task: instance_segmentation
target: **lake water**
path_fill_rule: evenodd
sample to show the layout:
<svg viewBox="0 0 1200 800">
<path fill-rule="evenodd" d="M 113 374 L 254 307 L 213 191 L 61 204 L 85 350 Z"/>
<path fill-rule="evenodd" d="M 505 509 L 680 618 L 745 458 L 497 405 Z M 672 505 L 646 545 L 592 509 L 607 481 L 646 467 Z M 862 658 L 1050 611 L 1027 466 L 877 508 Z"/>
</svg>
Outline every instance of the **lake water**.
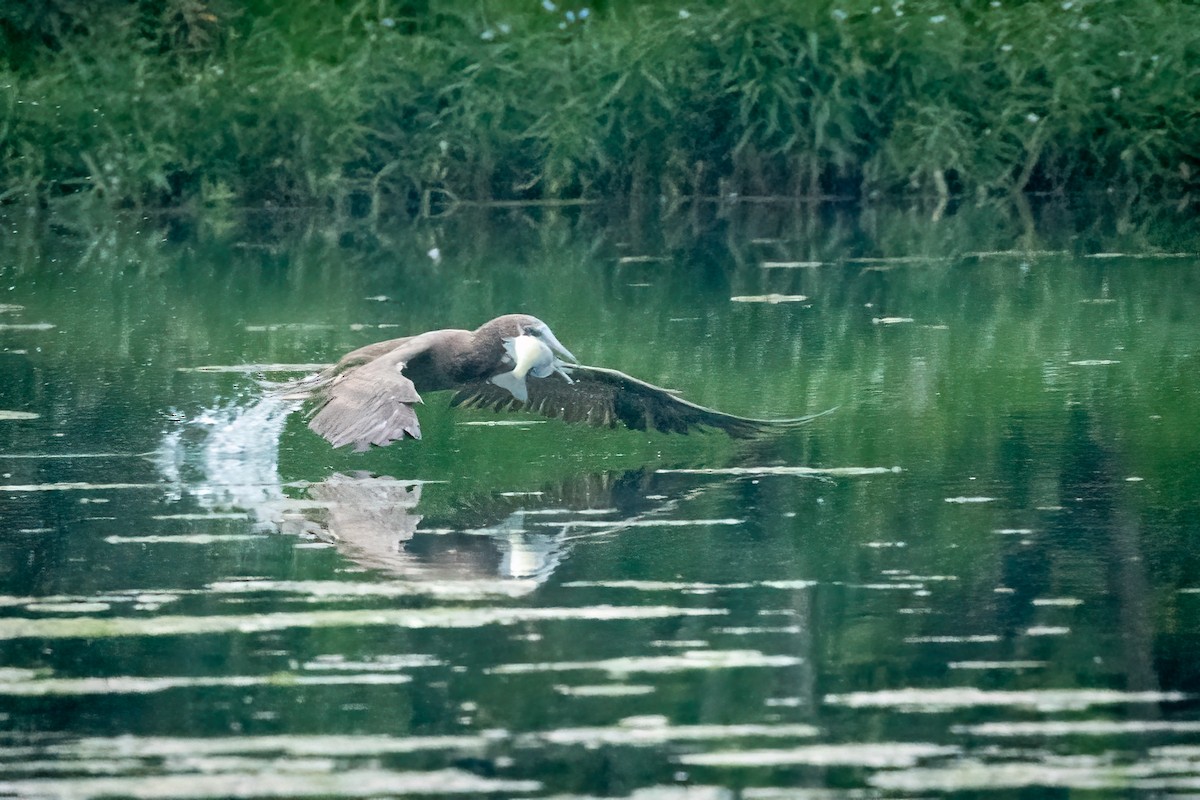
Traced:
<svg viewBox="0 0 1200 800">
<path fill-rule="evenodd" d="M 1042 208 L 870 209 L 752 204 L 704 207 L 636 224 L 594 209 L 468 211 L 425 223 L 257 213 L 198 221 L 173 217 L 7 216 L 0 244 L 0 797 L 361 797 L 764 798 L 991 796 L 1197 796 L 1200 766 L 1200 232 L 1186 212 L 1053 202 Z M 271 398 L 259 382 L 301 375 L 367 342 L 438 327 L 470 327 L 512 310 L 537 314 L 584 363 L 615 367 L 731 413 L 780 418 L 837 410 L 782 436 L 752 441 L 579 428 L 526 415 L 447 409 L 446 396 L 428 396 L 420 411 L 425 438 L 358 455 L 329 449 L 290 402 Z"/>
</svg>

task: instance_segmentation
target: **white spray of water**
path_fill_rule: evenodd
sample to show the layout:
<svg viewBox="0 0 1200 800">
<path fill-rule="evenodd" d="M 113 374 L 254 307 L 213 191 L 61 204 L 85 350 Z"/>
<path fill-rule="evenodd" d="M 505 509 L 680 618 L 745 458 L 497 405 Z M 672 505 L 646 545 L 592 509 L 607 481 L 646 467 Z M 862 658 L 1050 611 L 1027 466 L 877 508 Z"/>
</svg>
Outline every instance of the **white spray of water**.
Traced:
<svg viewBox="0 0 1200 800">
<path fill-rule="evenodd" d="M 260 525 L 276 525 L 281 517 L 282 507 L 288 500 L 284 493 L 278 467 L 280 439 L 289 414 L 299 406 L 298 402 L 267 395 L 246 406 L 234 403 L 208 408 L 166 432 L 154 457 L 160 473 L 170 487 L 169 498 L 177 500 L 186 495 L 211 511 L 243 510 L 251 512 Z"/>
</svg>

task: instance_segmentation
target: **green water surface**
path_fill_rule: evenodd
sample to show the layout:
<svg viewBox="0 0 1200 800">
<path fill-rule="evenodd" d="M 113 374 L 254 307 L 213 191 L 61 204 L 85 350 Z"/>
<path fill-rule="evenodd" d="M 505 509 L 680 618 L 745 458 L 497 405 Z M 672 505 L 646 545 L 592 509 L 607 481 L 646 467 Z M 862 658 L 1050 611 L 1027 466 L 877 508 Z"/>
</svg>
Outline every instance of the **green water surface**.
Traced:
<svg viewBox="0 0 1200 800">
<path fill-rule="evenodd" d="M 8 216 L 0 240 L 0 797 L 547 797 L 734 798 L 994 796 L 1184 796 L 1200 787 L 1200 332 L 1200 231 L 1177 209 L 1056 201 L 1037 208 L 885 209 L 732 203 L 630 223 L 618 210 L 470 210 L 423 223 L 260 212 L 204 223 L 181 217 Z M 332 451 L 265 382 L 304 374 L 364 343 L 434 328 L 467 327 L 514 310 L 539 315 L 583 362 L 620 369 L 732 414 L 790 417 L 837 409 L 796 431 L 752 442 L 576 427 L 535 417 L 448 409 L 446 395 L 430 395 L 419 411 L 425 438 L 362 454 Z"/>
</svg>

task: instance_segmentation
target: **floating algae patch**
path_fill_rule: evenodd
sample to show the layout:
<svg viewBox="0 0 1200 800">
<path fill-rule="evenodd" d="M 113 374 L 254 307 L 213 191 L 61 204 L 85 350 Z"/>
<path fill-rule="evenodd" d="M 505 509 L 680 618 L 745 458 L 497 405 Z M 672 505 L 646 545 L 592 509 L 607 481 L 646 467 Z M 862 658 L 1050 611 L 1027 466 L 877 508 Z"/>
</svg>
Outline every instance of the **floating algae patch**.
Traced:
<svg viewBox="0 0 1200 800">
<path fill-rule="evenodd" d="M 901 467 L 846 467 L 818 468 L 798 466 L 764 466 L 758 467 L 695 468 L 661 469 L 655 470 L 656 474 L 736 475 L 759 476 L 812 476 L 851 477 L 890 474 L 897 474 L 903 471 Z"/>
<path fill-rule="evenodd" d="M 745 626 L 717 627 L 712 629 L 712 633 L 739 636 L 745 636 L 769 634 L 779 634 L 792 635 L 802 633 L 805 629 L 797 624 L 789 626 Z"/>
<path fill-rule="evenodd" d="M 910 767 L 925 759 L 952 756 L 960 754 L 960 748 L 919 742 L 861 742 L 854 743 L 809 745 L 790 748 L 728 751 L 688 754 L 678 757 L 681 763 L 698 766 L 739 767 L 759 767 L 793 765 L 816 766 L 852 766 L 876 768 L 893 768 Z"/>
<path fill-rule="evenodd" d="M 563 583 L 564 588 L 598 588 L 627 589 L 650 592 L 709 592 L 729 590 L 738 590 L 762 587 L 786 590 L 806 589 L 818 584 L 814 581 L 802 580 L 774 580 L 720 583 L 640 580 L 627 579 L 621 580 L 576 581 Z"/>
<path fill-rule="evenodd" d="M 394 597 L 435 596 L 443 598 L 476 599 L 491 597 L 520 597 L 526 595 L 536 582 L 513 579 L 446 580 L 405 582 L 399 581 L 375 582 L 345 581 L 230 580 L 210 583 L 207 588 L 209 593 L 235 595 L 265 593 L 293 594 L 307 602 L 343 601 L 366 597 L 390 598 Z"/>
<path fill-rule="evenodd" d="M 292 757 L 326 756 L 338 758 L 370 758 L 383 755 L 445 750 L 465 750 L 482 748 L 507 736 L 503 730 L 477 735 L 415 736 L 361 735 L 251 735 L 231 737 L 139 737 L 135 736 L 95 737 L 44 745 L 43 749 L 47 754 L 61 757 L 94 759 L 113 758 L 160 759 L 184 756 L 255 755 L 282 755 Z M 0 748 L 0 758 L 8 754 L 4 748 Z"/>
<path fill-rule="evenodd" d="M 615 677 L 636 673 L 667 673 L 691 670 L 704 670 L 794 666 L 802 663 L 803 659 L 788 655 L 770 655 L 754 650 L 694 650 L 675 655 L 661 656 L 623 657 L 593 661 L 525 663 L 506 664 L 491 668 L 486 671 L 493 674 L 513 674 L 586 670 L 603 671 Z"/>
<path fill-rule="evenodd" d="M 100 613 L 110 610 L 112 606 L 107 602 L 79 601 L 77 602 L 39 602 L 29 603 L 25 605 L 26 610 L 35 612 L 48 613 L 70 613 L 79 614 Z"/>
<path fill-rule="evenodd" d="M 696 741 L 743 738 L 788 738 L 817 736 L 820 731 L 815 726 L 804 724 L 787 724 L 671 725 L 659 717 L 625 719 L 617 726 L 573 728 L 564 728 L 546 732 L 530 734 L 529 739 L 559 745 L 582 745 L 588 747 L 606 745 L 650 746 L 679 741 Z"/>
<path fill-rule="evenodd" d="M 195 521 L 238 520 L 250 519 L 251 515 L 246 512 L 207 512 L 203 513 L 183 513 L 173 514 L 151 515 L 150 519 L 163 521 L 168 520 Z"/>
<path fill-rule="evenodd" d="M 893 569 L 895 570 L 882 570 L 882 574 L 886 575 L 893 580 L 904 581 L 935 582 L 953 582 L 959 580 L 959 576 L 947 574 L 914 574 L 907 570 Z"/>
<path fill-rule="evenodd" d="M 856 257 L 846 258 L 845 262 L 849 264 L 900 264 L 923 263 L 936 263 L 951 260 L 948 258 L 916 255 L 910 256 L 868 257 Z"/>
<path fill-rule="evenodd" d="M 57 327 L 55 324 L 42 322 L 44 323 L 0 323 L 0 331 L 6 330 L 11 331 L 44 331 L 51 330 Z"/>
<path fill-rule="evenodd" d="M 719 583 L 672 581 L 626 580 L 573 581 L 564 583 L 563 586 L 569 588 L 595 588 L 626 589 L 651 592 L 708 592 L 731 589 L 746 589 L 755 586 L 754 582 Z"/>
<path fill-rule="evenodd" d="M 373 672 L 363 674 L 297 675 L 286 673 L 267 675 L 238 675 L 207 677 L 165 676 L 118 676 L 79 678 L 38 678 L 21 681 L 7 681 L 0 684 L 0 696 L 59 696 L 125 694 L 150 694 L 182 688 L 279 686 L 362 685 L 401 684 L 411 682 L 412 678 L 406 675 Z"/>
<path fill-rule="evenodd" d="M 57 613 L 92 613 L 110 610 L 113 604 L 130 604 L 139 609 L 156 609 L 165 604 L 178 600 L 180 594 L 195 593 L 186 589 L 171 593 L 161 592 L 146 592 L 108 593 L 88 596 L 84 595 L 53 595 L 39 597 L 0 595 L 0 608 L 7 607 L 21 606 L 34 611 L 49 611 Z"/>
<path fill-rule="evenodd" d="M 259 364 L 229 365 L 209 365 L 190 367 L 179 367 L 176 371 L 183 372 L 208 373 L 228 373 L 249 374 L 261 372 L 306 372 L 319 371 L 332 365 L 327 363 L 261 363 Z"/>
<path fill-rule="evenodd" d="M 1031 626 L 1025 630 L 1025 634 L 1029 636 L 1056 636 L 1069 635 L 1071 628 L 1064 626 Z"/>
<path fill-rule="evenodd" d="M 26 484 L 0 484 L 0 492 L 30 492 L 53 491 L 84 491 L 107 490 L 154 489 L 162 489 L 165 484 L 157 483 L 102 483 L 80 482 L 58 482 L 54 483 Z"/>
<path fill-rule="evenodd" d="M 329 330 L 339 329 L 341 326 L 328 323 L 306 323 L 246 324 L 243 329 L 248 332 L 272 332 L 281 330 L 288 331 L 306 331 Z"/>
<path fill-rule="evenodd" d="M 972 687 L 956 687 L 937 689 L 903 689 L 828 695 L 823 699 L 825 704 L 857 708 L 891 708 L 902 711 L 940 712 L 964 708 L 989 706 L 1027 708 L 1043 711 L 1083 710 L 1100 705 L 1148 704 L 1181 702 L 1190 699 L 1192 695 L 1176 692 L 1144 691 L 1136 692 L 1102 689 L 985 690 Z"/>
<path fill-rule="evenodd" d="M 746 520 L 736 518 L 721 518 L 717 519 L 644 519 L 622 520 L 600 520 L 540 521 L 533 523 L 538 525 L 559 527 L 566 525 L 572 528 L 605 528 L 618 527 L 623 528 L 648 527 L 730 526 L 744 524 Z"/>
<path fill-rule="evenodd" d="M 926 588 L 925 583 L 911 583 L 896 582 L 892 583 L 847 584 L 845 584 L 846 588 L 877 591 L 899 590 L 906 591 L 922 590 Z"/>
<path fill-rule="evenodd" d="M 146 453 L 99 452 L 95 453 L 40 453 L 0 454 L 0 459 L 25 460 L 71 460 L 129 458 L 145 458 L 150 454 Z"/>
<path fill-rule="evenodd" d="M 1067 251 L 1063 249 L 986 249 L 986 251 L 973 251 L 962 254 L 962 258 L 1036 258 L 1040 255 L 1066 255 Z"/>
<path fill-rule="evenodd" d="M 803 302 L 809 299 L 804 295 L 790 295 L 774 293 L 760 295 L 744 295 L 734 296 L 730 298 L 731 302 L 777 304 L 782 303 Z"/>
<path fill-rule="evenodd" d="M 0 781 L 0 794 L 26 798 L 53 798 L 71 800 L 113 796 L 142 798 L 146 800 L 181 797 L 230 799 L 274 797 L 302 798 L 309 797 L 365 797 L 414 795 L 423 796 L 449 794 L 493 794 L 530 793 L 541 789 L 541 782 L 482 777 L 468 772 L 453 769 L 424 772 L 401 772 L 372 768 L 327 773 L 302 771 L 294 773 L 267 771 L 153 775 L 134 777 L 91 777 Z"/>
<path fill-rule="evenodd" d="M 214 534 L 197 533 L 176 535 L 164 534 L 156 534 L 135 536 L 117 535 L 111 535 L 105 538 L 105 542 L 112 544 L 159 544 L 164 543 L 175 544 L 204 545 L 252 540 L 260 540 L 265 537 L 261 534 L 246 533 L 242 534 Z"/>
<path fill-rule="evenodd" d="M 0 774 L 17 774 L 23 776 L 35 774 L 47 777 L 53 774 L 91 775 L 95 776 L 108 775 L 136 774 L 142 767 L 142 763 L 132 759 L 55 761 L 47 760 L 35 760 L 44 754 L 42 748 L 25 748 L 26 752 L 13 754 L 17 757 L 12 761 L 0 761 Z M 0 750 L 0 759 L 6 758 L 11 751 Z"/>
<path fill-rule="evenodd" d="M 0 421 L 15 421 L 36 419 L 40 417 L 38 413 L 10 410 L 0 410 Z"/>
<path fill-rule="evenodd" d="M 1117 736 L 1168 733 L 1200 733 L 1200 721 L 1131 720 L 1092 719 L 1088 720 L 1052 720 L 1025 722 L 994 722 L 954 726 L 951 732 L 978 736 L 1011 737 Z"/>
<path fill-rule="evenodd" d="M 0 640 L 27 638 L 47 639 L 190 635 L 220 633 L 256 633 L 298 628 L 389 626 L 412 629 L 434 628 L 459 629 L 549 621 L 587 620 L 591 622 L 715 615 L 728 613 L 720 609 L 695 609 L 661 606 L 645 607 L 586 606 L 565 608 L 458 608 L 339 610 L 321 610 L 250 615 L 234 615 L 89 618 L 85 617 L 36 619 L 22 618 L 0 619 Z"/>
<path fill-rule="evenodd" d="M 382 671 L 398 671 L 404 669 L 441 666 L 445 663 L 431 655 L 419 654 L 381 655 L 368 659 L 352 661 L 339 654 L 323 655 L 303 664 L 303 669 L 317 671 L 357 671 L 361 672 Z"/>
<path fill-rule="evenodd" d="M 631 255 L 618 258 L 618 264 L 641 263 L 651 263 L 666 262 L 670 260 L 668 256 L 642 255 Z"/>
<path fill-rule="evenodd" d="M 656 691 L 655 687 L 649 685 L 631 684 L 599 684 L 571 686 L 557 683 L 553 688 L 556 693 L 574 697 L 612 697 L 637 696 L 651 694 Z"/>
<path fill-rule="evenodd" d="M 1098 790 L 1128 787 L 1134 778 L 1133 769 L 1094 758 L 1079 756 L 1074 763 L 1051 763 L 1047 761 L 1034 761 L 988 764 L 973 760 L 942 767 L 916 768 L 875 773 L 867 779 L 876 788 L 907 793 L 979 791 L 994 792 L 998 790 L 1032 787 Z M 1196 778 L 1188 777 L 1185 781 L 1194 784 Z M 1136 771 L 1141 772 L 1145 765 L 1139 765 Z"/>
<path fill-rule="evenodd" d="M 973 661 L 954 661 L 947 664 L 949 669 L 972 670 L 1018 670 L 1043 668 L 1047 666 L 1047 661 L 1020 660 L 1000 661 L 975 660 Z"/>
</svg>

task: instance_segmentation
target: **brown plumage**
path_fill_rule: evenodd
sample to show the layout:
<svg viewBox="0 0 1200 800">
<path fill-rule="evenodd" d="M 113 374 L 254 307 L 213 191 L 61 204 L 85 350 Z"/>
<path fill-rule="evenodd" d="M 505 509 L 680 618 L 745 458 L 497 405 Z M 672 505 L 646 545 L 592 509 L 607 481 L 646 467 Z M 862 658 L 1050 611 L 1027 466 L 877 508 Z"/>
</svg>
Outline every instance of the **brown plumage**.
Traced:
<svg viewBox="0 0 1200 800">
<path fill-rule="evenodd" d="M 529 315 L 514 314 L 497 317 L 474 331 L 453 329 L 439 330 L 368 345 L 344 356 L 331 368 L 283 387 L 288 398 L 313 397 L 316 401 L 309 427 L 337 447 L 352 444 L 360 451 L 407 437 L 419 440 L 422 434 L 414 408 L 424 393 L 455 389 L 450 405 L 508 410 L 525 410 L 574 422 L 613 427 L 619 422 L 633 429 L 685 433 L 694 428 L 715 428 L 739 439 L 809 421 L 812 417 L 788 420 L 761 420 L 738 417 L 693 404 L 663 389 L 614 370 L 572 364 L 566 367 L 570 381 L 558 373 L 527 380 L 528 402 L 522 403 L 509 390 L 490 382 L 496 375 L 513 369 L 512 356 L 505 351 L 505 340 L 524 335 L 533 336 L 560 355 L 576 360 L 543 322 Z"/>
</svg>

